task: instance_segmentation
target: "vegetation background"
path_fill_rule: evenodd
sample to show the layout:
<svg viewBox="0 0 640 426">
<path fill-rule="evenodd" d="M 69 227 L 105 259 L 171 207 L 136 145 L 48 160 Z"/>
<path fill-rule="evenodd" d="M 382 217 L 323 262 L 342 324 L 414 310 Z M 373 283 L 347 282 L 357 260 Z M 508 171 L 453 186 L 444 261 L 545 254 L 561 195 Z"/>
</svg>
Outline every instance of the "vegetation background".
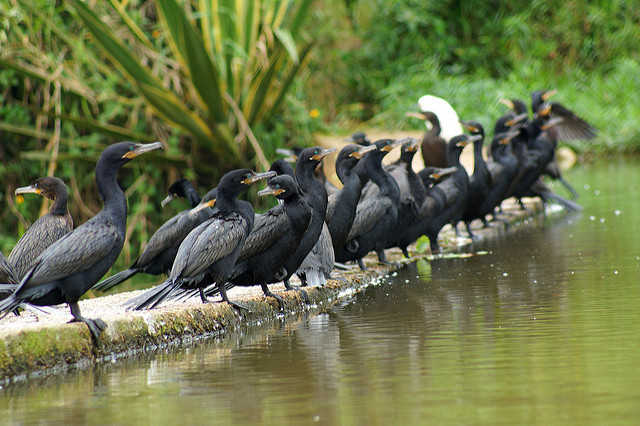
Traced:
<svg viewBox="0 0 640 426">
<path fill-rule="evenodd" d="M 48 208 L 48 203 L 35 196 L 16 199 L 13 190 L 51 173 L 65 180 L 70 192 L 69 207 L 77 227 L 102 208 L 92 175 L 97 157 L 106 145 L 122 140 L 162 141 L 168 149 L 129 166 L 120 176 L 129 196 L 128 242 L 114 269 L 119 270 L 132 263 L 158 225 L 187 205 L 179 201 L 162 211 L 159 205 L 170 183 L 182 175 L 195 182 L 201 194 L 213 187 L 224 172 L 241 165 L 261 169 L 274 158 L 275 148 L 313 144 L 314 132 L 346 134 L 361 128 L 414 129 L 424 126 L 404 116 L 424 93 L 446 98 L 464 119 L 475 119 L 491 129 L 493 120 L 505 111 L 500 98 L 527 98 L 534 88 L 559 89 L 558 99 L 601 130 L 595 141 L 572 143 L 571 148 L 588 158 L 618 153 L 629 154 L 640 152 L 640 48 L 640 3 L 626 0 L 479 1 L 358 0 L 330 1 L 134 0 L 83 1 L 7 0 L 0 3 L 0 250 L 7 254 L 27 227 Z"/>
</svg>

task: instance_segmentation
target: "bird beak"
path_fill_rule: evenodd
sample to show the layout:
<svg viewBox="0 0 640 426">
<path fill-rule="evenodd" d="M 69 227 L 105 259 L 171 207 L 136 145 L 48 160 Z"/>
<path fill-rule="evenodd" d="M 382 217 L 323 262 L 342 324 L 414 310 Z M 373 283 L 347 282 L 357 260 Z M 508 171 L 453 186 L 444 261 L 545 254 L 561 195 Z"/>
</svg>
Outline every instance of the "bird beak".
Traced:
<svg viewBox="0 0 640 426">
<path fill-rule="evenodd" d="M 511 100 L 505 99 L 501 99 L 500 102 L 501 103 L 508 107 L 508 108 L 512 110 L 515 108 L 514 104 Z"/>
<path fill-rule="evenodd" d="M 32 185 L 25 187 L 20 187 L 15 190 L 15 195 L 17 195 L 27 193 L 34 193 L 40 195 L 42 191 L 40 188 L 35 187 Z"/>
<path fill-rule="evenodd" d="M 360 159 L 367 153 L 373 151 L 377 149 L 376 145 L 369 145 L 367 146 L 361 146 L 355 151 L 353 152 L 348 156 Z"/>
<path fill-rule="evenodd" d="M 541 98 L 543 101 L 547 101 L 547 100 L 558 92 L 557 89 L 552 89 L 554 90 L 546 91 L 541 97 Z"/>
<path fill-rule="evenodd" d="M 332 153 L 336 151 L 336 148 L 331 148 L 329 149 L 322 149 L 322 151 L 318 154 L 315 155 L 311 157 L 312 159 L 318 161 L 322 161 L 323 158 Z"/>
<path fill-rule="evenodd" d="M 391 151 L 395 148 L 401 145 L 406 141 L 407 141 L 412 138 L 404 138 L 406 139 L 395 140 L 391 141 L 391 143 L 387 145 L 386 145 L 380 150 L 387 152 L 387 153 Z"/>
<path fill-rule="evenodd" d="M 422 113 L 410 112 L 406 112 L 404 116 L 416 118 L 423 120 L 423 121 L 427 119 L 426 115 Z"/>
<path fill-rule="evenodd" d="M 546 130 L 563 122 L 563 118 L 561 117 L 554 117 L 550 119 L 545 123 L 541 126 L 542 130 Z"/>
<path fill-rule="evenodd" d="M 264 179 L 267 179 L 276 176 L 276 172 L 274 171 L 267 171 L 269 172 L 259 173 L 255 173 L 251 176 L 243 180 L 242 183 L 248 185 Z"/>
<path fill-rule="evenodd" d="M 526 119 L 528 115 L 526 112 L 516 116 L 512 119 L 506 122 L 506 126 L 510 127 Z"/>
<path fill-rule="evenodd" d="M 451 174 L 458 170 L 457 167 L 448 167 L 450 168 L 441 169 L 438 171 L 436 171 L 429 175 L 430 178 L 438 180 L 442 179 L 442 178 Z"/>
<path fill-rule="evenodd" d="M 258 195 L 261 196 L 272 195 L 276 196 L 284 192 L 285 190 L 281 188 L 276 189 L 276 188 L 269 186 L 268 187 L 264 189 L 257 192 Z"/>
<path fill-rule="evenodd" d="M 298 158 L 293 151 L 288 149 L 282 148 L 277 148 L 276 151 L 277 154 L 282 155 L 284 156 L 284 160 L 288 162 L 293 163 L 297 162 Z"/>
<path fill-rule="evenodd" d="M 143 144 L 136 144 L 135 149 L 124 154 L 122 158 L 132 159 L 142 154 L 155 150 L 163 148 L 162 142 L 153 142 L 155 143 Z"/>
<path fill-rule="evenodd" d="M 162 209 L 163 208 L 168 204 L 174 199 L 176 198 L 176 196 L 172 194 L 171 194 L 166 197 L 166 198 L 162 200 L 161 205 Z"/>
<path fill-rule="evenodd" d="M 509 131 L 505 136 L 505 137 L 499 140 L 499 144 L 505 145 L 509 144 L 511 140 L 517 136 L 520 132 L 517 130 L 511 130 L 513 131 Z"/>
<path fill-rule="evenodd" d="M 196 213 L 208 207 L 209 207 L 213 208 L 216 202 L 216 198 L 209 200 L 201 202 L 198 206 L 194 207 L 192 210 L 193 213 Z"/>
<path fill-rule="evenodd" d="M 478 128 L 466 121 L 459 121 L 462 126 L 470 132 L 472 133 L 476 133 L 480 130 Z"/>
<path fill-rule="evenodd" d="M 478 140 L 480 140 L 482 139 L 482 135 L 477 134 L 475 135 L 467 135 L 467 136 L 466 140 L 460 142 L 456 145 L 463 147 L 472 143 Z"/>
</svg>

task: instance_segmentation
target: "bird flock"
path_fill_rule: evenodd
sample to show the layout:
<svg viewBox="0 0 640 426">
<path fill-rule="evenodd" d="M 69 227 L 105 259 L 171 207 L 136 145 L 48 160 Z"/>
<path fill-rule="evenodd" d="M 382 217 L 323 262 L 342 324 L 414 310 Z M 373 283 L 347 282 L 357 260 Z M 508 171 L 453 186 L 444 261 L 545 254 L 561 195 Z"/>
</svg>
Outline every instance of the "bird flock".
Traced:
<svg viewBox="0 0 640 426">
<path fill-rule="evenodd" d="M 455 125 L 468 132 L 448 136 L 443 134 L 436 110 L 429 101 L 437 98 L 426 96 L 419 100 L 420 112 L 406 114 L 424 120 L 428 129 L 421 141 L 413 138 L 370 141 L 364 133 L 355 133 L 337 155 L 334 169 L 343 186 L 339 189 L 326 180 L 322 166 L 324 158 L 337 150 L 317 146 L 293 151 L 278 150 L 288 157 L 276 160 L 265 174 L 243 169 L 227 172 L 215 187 L 201 198 L 191 183 L 183 178 L 171 184 L 162 206 L 179 197 L 186 198 L 192 206 L 170 218 L 151 237 L 142 254 L 128 268 L 100 281 L 113 265 L 124 244 L 127 213 L 126 196 L 116 180 L 120 167 L 138 156 L 163 147 L 161 143 L 143 144 L 120 142 L 105 148 L 94 171 L 104 209 L 76 229 L 67 208 L 67 187 L 58 177 L 42 177 L 29 186 L 16 189 L 16 194 L 35 193 L 53 200 L 50 211 L 35 222 L 16 244 L 8 258 L 0 254 L 0 312 L 3 316 L 23 309 L 68 303 L 74 321 L 85 323 L 96 340 L 107 325 L 102 320 L 82 317 L 78 301 L 90 289 L 105 292 L 138 273 L 167 276 L 167 280 L 126 302 L 129 309 L 153 309 L 165 300 L 198 297 L 205 303 L 214 295 L 238 309 L 248 308 L 229 299 L 226 291 L 235 286 L 261 286 L 265 296 L 274 297 L 283 309 L 283 297 L 270 291 L 268 284 L 283 282 L 287 290 L 297 291 L 306 299 L 305 286 L 323 285 L 335 268 L 353 268 L 345 263 L 354 262 L 364 270 L 363 257 L 374 251 L 381 263 L 388 263 L 384 250 L 396 246 L 409 258 L 408 246 L 426 234 L 433 254 L 439 252 L 438 236 L 444 225 L 451 224 L 459 236 L 458 224 L 463 221 L 469 238 L 475 238 L 470 223 L 477 220 L 490 227 L 503 200 L 513 196 L 522 203 L 522 197 L 540 197 L 543 202 L 555 202 L 573 211 L 582 209 L 575 201 L 557 195 L 542 181 L 545 175 L 564 183 L 574 199 L 578 194 L 562 176 L 555 157 L 558 140 L 592 139 L 597 131 L 561 104 L 548 101 L 555 92 L 539 90 L 531 94 L 531 117 L 524 102 L 517 100 L 504 101 L 510 110 L 496 121 L 492 140 L 486 149 L 489 158 L 483 158 L 484 128 L 475 121 L 459 121 L 456 116 Z M 276 197 L 279 204 L 262 214 L 256 214 L 251 204 L 238 198 L 248 186 L 266 180 L 266 186 L 257 195 Z M 470 177 L 459 158 L 466 146 L 473 145 L 474 167 Z M 401 147 L 400 159 L 383 167 L 383 158 L 396 147 Z M 425 168 L 414 172 L 411 161 L 420 149 Z M 290 279 L 295 274 L 300 278 L 301 286 L 291 286 Z"/>
</svg>

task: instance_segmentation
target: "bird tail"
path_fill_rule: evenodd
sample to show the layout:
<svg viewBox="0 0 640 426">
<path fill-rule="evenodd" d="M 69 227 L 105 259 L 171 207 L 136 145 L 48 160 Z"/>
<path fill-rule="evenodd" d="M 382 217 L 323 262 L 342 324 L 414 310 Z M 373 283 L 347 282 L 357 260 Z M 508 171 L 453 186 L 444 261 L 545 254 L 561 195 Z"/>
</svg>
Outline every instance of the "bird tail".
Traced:
<svg viewBox="0 0 640 426">
<path fill-rule="evenodd" d="M 298 270 L 296 274 L 301 278 L 301 281 L 306 282 L 307 286 L 314 287 L 322 286 L 326 284 L 327 277 L 326 277 L 325 273 L 317 269 L 310 268 L 303 270 Z M 300 275 L 304 275 L 304 281 L 303 279 Z"/>
<path fill-rule="evenodd" d="M 152 288 L 146 292 L 128 301 L 125 305 L 128 309 L 139 310 L 147 308 L 153 308 L 157 306 L 180 289 L 183 280 L 179 278 L 171 278 L 159 285 Z"/>
<path fill-rule="evenodd" d="M 571 195 L 572 200 L 576 200 L 577 199 L 579 195 L 578 193 L 573 187 L 570 183 L 561 176 L 558 179 Z"/>
<path fill-rule="evenodd" d="M 139 272 L 137 268 L 130 268 L 117 273 L 106 279 L 96 284 L 91 288 L 94 290 L 104 292 L 110 289 L 128 279 Z"/>
<path fill-rule="evenodd" d="M 15 310 L 19 306 L 22 301 L 18 299 L 12 294 L 8 297 L 0 302 L 0 319 L 4 318 L 7 314 Z"/>
<path fill-rule="evenodd" d="M 564 207 L 566 210 L 574 212 L 579 212 L 583 210 L 583 207 L 579 204 L 573 201 L 563 197 L 549 190 L 543 190 L 539 192 L 539 196 L 546 202 L 554 202 Z"/>
</svg>

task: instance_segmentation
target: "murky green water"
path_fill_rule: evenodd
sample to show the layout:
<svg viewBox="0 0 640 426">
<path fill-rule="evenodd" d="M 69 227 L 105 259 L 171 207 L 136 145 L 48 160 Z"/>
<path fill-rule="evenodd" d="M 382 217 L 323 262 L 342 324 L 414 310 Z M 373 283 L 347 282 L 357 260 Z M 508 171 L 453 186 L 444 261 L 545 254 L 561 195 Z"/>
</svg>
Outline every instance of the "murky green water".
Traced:
<svg viewBox="0 0 640 426">
<path fill-rule="evenodd" d="M 639 168 L 633 162 L 616 161 L 576 169 L 568 176 L 580 189 L 584 213 L 552 221 L 546 228 L 474 246 L 471 251 L 489 251 L 487 255 L 416 263 L 325 313 L 289 324 L 248 330 L 221 341 L 200 342 L 190 347 L 118 362 L 71 374 L 9 385 L 0 390 L 0 419 L 5 423 L 48 421 L 59 423 L 305 423 L 350 424 L 535 423 L 540 424 L 637 423 L 640 416 L 640 215 Z"/>
</svg>

